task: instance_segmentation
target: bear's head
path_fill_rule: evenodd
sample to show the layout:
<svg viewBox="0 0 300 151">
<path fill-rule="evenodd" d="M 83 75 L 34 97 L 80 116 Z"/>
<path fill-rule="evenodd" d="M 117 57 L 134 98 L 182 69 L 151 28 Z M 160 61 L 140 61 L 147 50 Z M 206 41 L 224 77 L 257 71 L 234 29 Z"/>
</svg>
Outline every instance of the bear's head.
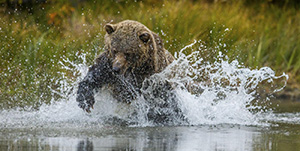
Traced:
<svg viewBox="0 0 300 151">
<path fill-rule="evenodd" d="M 106 34 L 105 37 L 105 49 L 108 53 L 108 56 L 112 61 L 113 70 L 119 74 L 123 74 L 127 71 L 132 71 L 138 69 L 145 68 L 146 64 L 148 69 L 144 69 L 154 73 L 159 72 L 167 65 L 166 60 L 165 55 L 163 55 L 165 52 L 161 38 L 150 30 L 144 25 L 136 21 L 127 20 L 114 24 L 109 24 L 105 25 Z M 161 65 L 165 63 L 166 65 Z"/>
</svg>

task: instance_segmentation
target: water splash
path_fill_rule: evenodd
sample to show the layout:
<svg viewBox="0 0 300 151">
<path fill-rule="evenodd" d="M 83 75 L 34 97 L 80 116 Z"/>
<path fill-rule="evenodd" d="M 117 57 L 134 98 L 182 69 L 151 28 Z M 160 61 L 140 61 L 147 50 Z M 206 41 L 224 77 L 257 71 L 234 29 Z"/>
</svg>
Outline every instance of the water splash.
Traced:
<svg viewBox="0 0 300 151">
<path fill-rule="evenodd" d="M 195 41 L 192 44 L 188 45 L 174 55 L 176 60 L 161 73 L 153 75 L 150 79 L 156 84 L 163 80 L 174 84 L 174 93 L 178 106 L 185 117 L 185 120 L 175 118 L 173 125 L 179 124 L 190 125 L 215 124 L 225 124 L 223 123 L 246 125 L 263 125 L 267 124 L 265 121 L 266 114 L 272 114 L 272 110 L 268 108 L 260 103 L 263 99 L 257 99 L 261 94 L 257 91 L 261 84 L 269 83 L 268 88 L 272 88 L 271 93 L 275 93 L 285 87 L 288 76 L 284 74 L 276 76 L 274 71 L 270 67 L 265 67 L 258 69 L 251 69 L 241 66 L 237 60 L 229 62 L 225 55 L 219 53 L 214 62 L 205 61 L 201 55 L 202 54 L 201 41 Z M 152 111 L 159 112 L 163 111 L 159 107 L 151 106 L 150 102 L 141 96 L 130 105 L 117 102 L 105 90 L 95 95 L 96 103 L 94 109 L 91 114 L 83 112 L 77 105 L 76 98 L 76 94 L 78 83 L 86 75 L 88 68 L 85 54 L 80 54 L 79 59 L 83 61 L 80 63 L 75 63 L 67 59 L 60 62 L 63 69 L 73 72 L 75 79 L 70 79 L 62 72 L 62 78 L 52 82 L 59 83 L 60 88 L 52 91 L 52 95 L 59 95 L 61 99 L 57 100 L 53 99 L 50 105 L 44 104 L 37 110 L 30 110 L 26 111 L 17 109 L 4 110 L 0 111 L 0 127 L 65 127 L 65 126 L 77 128 L 78 127 L 84 128 L 90 126 L 102 126 L 108 124 L 128 124 L 134 126 L 155 126 L 147 116 L 147 112 L 154 108 Z M 275 86 L 276 79 L 283 81 L 282 86 Z M 151 93 L 155 87 L 151 89 L 146 89 Z M 192 52 L 186 56 L 188 51 Z M 153 100 L 158 100 L 154 97 Z"/>
<path fill-rule="evenodd" d="M 269 99 L 267 97 L 258 99 L 262 95 L 257 89 L 263 84 L 268 85 L 264 88 L 269 88 L 273 89 L 268 93 L 272 94 L 282 90 L 286 85 L 289 76 L 284 73 L 282 75 L 276 76 L 274 71 L 268 67 L 263 67 L 259 69 L 251 69 L 244 67 L 236 60 L 229 62 L 225 55 L 220 52 L 216 60 L 212 63 L 204 61 L 201 57 L 201 50 L 195 50 L 195 45 L 201 43 L 201 41 L 194 41 L 194 43 L 185 47 L 177 54 L 175 54 L 176 60 L 171 66 L 160 75 L 163 76 L 169 76 L 171 81 L 186 84 L 188 84 L 190 88 L 190 92 L 186 91 L 178 90 L 178 96 L 180 99 L 183 109 L 191 124 L 195 125 L 204 124 L 219 124 L 224 123 L 248 125 L 261 125 L 262 115 L 268 113 L 272 114 L 272 109 L 267 107 L 267 105 L 262 105 L 261 102 Z M 283 81 L 281 86 L 275 86 L 275 81 L 279 79 Z M 186 55 L 182 53 L 188 49 L 191 49 L 192 54 Z"/>
</svg>

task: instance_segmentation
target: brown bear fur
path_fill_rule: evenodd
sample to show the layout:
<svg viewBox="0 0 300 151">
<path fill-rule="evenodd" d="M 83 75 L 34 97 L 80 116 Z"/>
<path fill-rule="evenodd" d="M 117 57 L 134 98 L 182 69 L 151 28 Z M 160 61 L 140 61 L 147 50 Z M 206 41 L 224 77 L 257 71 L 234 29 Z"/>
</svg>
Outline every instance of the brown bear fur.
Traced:
<svg viewBox="0 0 300 151">
<path fill-rule="evenodd" d="M 139 95 L 142 84 L 145 79 L 156 73 L 158 73 L 165 69 L 175 58 L 164 48 L 162 39 L 156 34 L 150 30 L 146 26 L 136 21 L 126 20 L 115 24 L 107 24 L 105 27 L 106 32 L 105 39 L 105 51 L 96 59 L 96 63 L 90 68 L 86 76 L 79 84 L 77 95 L 77 99 L 80 107 L 89 112 L 90 112 L 90 108 L 93 108 L 94 102 L 94 90 L 106 86 L 110 91 L 113 97 L 120 101 L 128 103 L 135 99 L 137 95 Z"/>
</svg>

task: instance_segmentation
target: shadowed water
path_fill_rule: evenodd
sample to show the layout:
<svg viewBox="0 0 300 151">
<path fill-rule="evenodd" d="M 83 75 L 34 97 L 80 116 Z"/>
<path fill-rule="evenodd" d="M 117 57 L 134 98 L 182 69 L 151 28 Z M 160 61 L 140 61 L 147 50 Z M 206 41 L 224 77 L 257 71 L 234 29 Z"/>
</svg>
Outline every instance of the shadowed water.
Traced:
<svg viewBox="0 0 300 151">
<path fill-rule="evenodd" d="M 76 97 L 77 84 L 86 74 L 88 67 L 85 60 L 85 56 L 81 54 L 82 63 L 74 63 L 66 59 L 61 62 L 62 68 L 81 74 L 74 82 L 66 77 L 56 81 L 62 86 L 56 90 L 52 90 L 53 94 L 61 96 L 59 100 L 52 100 L 52 104 L 43 104 L 38 110 L 20 108 L 0 110 L 0 150 L 7 150 L 171 150 L 287 150 L 297 150 L 300 146 L 300 135 L 299 130 L 300 122 L 300 114 L 292 112 L 286 113 L 276 113 L 269 106 L 270 102 L 267 96 L 271 95 L 283 89 L 288 78 L 286 74 L 277 75 L 269 66 L 258 69 L 250 69 L 241 65 L 236 60 L 230 61 L 221 52 L 213 63 L 202 56 L 202 52 L 208 51 L 200 41 L 196 41 L 192 44 L 187 46 L 175 55 L 176 60 L 161 73 L 154 75 L 148 79 L 153 82 L 152 86 L 148 86 L 143 93 L 149 95 L 150 99 L 141 96 L 130 104 L 120 103 L 113 99 L 105 90 L 95 94 L 96 103 L 91 113 L 86 113 L 77 106 Z M 167 125 L 158 125 L 152 122 L 146 115 L 150 112 L 159 115 L 161 111 L 169 109 L 152 105 L 162 100 L 151 95 L 160 81 L 166 81 L 174 84 L 174 93 L 177 105 L 186 119 L 176 119 L 175 115 L 171 115 L 175 122 Z M 263 95 L 259 89 L 267 87 L 269 95 Z M 188 51 L 193 52 L 186 55 Z"/>
</svg>

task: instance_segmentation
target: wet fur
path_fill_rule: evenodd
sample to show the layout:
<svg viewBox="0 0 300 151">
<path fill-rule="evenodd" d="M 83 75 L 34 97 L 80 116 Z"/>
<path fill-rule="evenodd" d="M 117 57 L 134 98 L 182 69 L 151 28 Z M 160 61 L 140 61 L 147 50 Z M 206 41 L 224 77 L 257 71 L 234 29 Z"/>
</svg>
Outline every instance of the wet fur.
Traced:
<svg viewBox="0 0 300 151">
<path fill-rule="evenodd" d="M 105 28 L 107 32 L 105 36 L 105 51 L 97 58 L 95 63 L 89 70 L 86 76 L 79 84 L 77 95 L 77 101 L 80 107 L 89 113 L 95 102 L 94 97 L 94 91 L 106 86 L 110 91 L 113 97 L 119 101 L 126 103 L 131 103 L 137 96 L 142 94 L 141 88 L 144 81 L 152 75 L 160 72 L 166 68 L 175 58 L 166 50 L 164 48 L 162 40 L 158 35 L 151 31 L 145 26 L 137 21 L 126 20 L 116 24 L 107 24 Z M 168 106 L 167 101 L 170 95 L 165 95 L 164 93 L 169 93 L 173 87 L 167 82 L 163 82 L 159 89 L 157 96 L 166 96 L 162 98 L 165 102 L 162 107 Z M 160 115 L 163 119 L 152 114 L 149 114 L 149 117 L 155 119 L 158 121 L 165 120 L 164 115 Z M 151 100 L 145 94 L 144 98 Z"/>
</svg>

